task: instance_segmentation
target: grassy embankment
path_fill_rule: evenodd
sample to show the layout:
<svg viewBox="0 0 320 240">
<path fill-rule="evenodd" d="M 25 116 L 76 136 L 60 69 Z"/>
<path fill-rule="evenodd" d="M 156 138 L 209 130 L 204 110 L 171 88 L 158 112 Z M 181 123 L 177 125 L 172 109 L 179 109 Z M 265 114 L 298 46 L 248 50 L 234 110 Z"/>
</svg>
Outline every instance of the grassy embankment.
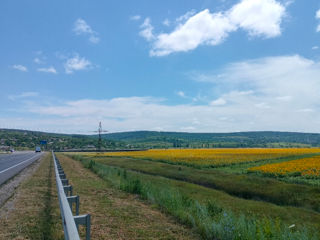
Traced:
<svg viewBox="0 0 320 240">
<path fill-rule="evenodd" d="M 50 154 L 46 154 L 41 161 L 40 165 L 34 174 L 21 184 L 17 189 L 13 199 L 10 199 L 13 205 L 12 209 L 0 209 L 1 214 L 0 219 L 1 230 L 0 233 L 0 239 L 25 239 L 40 240 L 44 239 L 49 240 L 55 240 L 64 239 L 60 217 L 59 205 L 56 190 L 53 164 L 52 159 Z"/>
<path fill-rule="evenodd" d="M 291 207 L 282 207 L 265 202 L 248 200 L 233 197 L 223 192 L 189 183 L 165 178 L 158 176 L 150 175 L 110 166 L 78 156 L 76 158 L 81 161 L 84 165 L 96 173 L 102 178 L 112 182 L 114 186 L 128 192 L 139 194 L 143 198 L 156 205 L 164 211 L 174 216 L 182 222 L 193 227 L 206 239 L 218 238 L 219 239 L 319 239 L 315 234 L 315 230 L 306 230 L 319 226 L 320 216 L 317 212 Z M 297 225 L 292 228 L 287 228 L 293 223 Z"/>
<path fill-rule="evenodd" d="M 168 178 L 184 181 L 223 191 L 234 196 L 246 199 L 261 200 L 280 205 L 300 207 L 320 212 L 320 192 L 318 187 L 286 183 L 274 179 L 261 177 L 227 173 L 213 169 L 195 169 L 191 167 L 168 164 L 160 162 L 156 162 L 126 158 L 104 157 L 90 157 L 98 162 L 109 165 L 128 169 L 148 174 L 162 176 Z"/>
</svg>

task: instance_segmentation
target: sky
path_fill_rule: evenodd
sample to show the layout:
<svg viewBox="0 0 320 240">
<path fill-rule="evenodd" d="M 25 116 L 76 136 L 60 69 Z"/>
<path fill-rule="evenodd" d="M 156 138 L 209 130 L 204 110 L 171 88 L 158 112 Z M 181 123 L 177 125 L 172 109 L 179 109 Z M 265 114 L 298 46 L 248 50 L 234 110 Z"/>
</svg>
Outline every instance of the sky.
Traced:
<svg viewBox="0 0 320 240">
<path fill-rule="evenodd" d="M 142 130 L 190 132 L 286 131 L 320 133 L 320 0 L 264 0 L 161 0 L 138 0 L 134 1 L 112 0 L 107 1 L 71 0 L 32 0 L 28 1 L 2 0 L 0 4 L 0 128 L 9 128 L 64 133 L 90 134 L 97 129 L 100 120 L 104 129 L 113 132 Z"/>
</svg>

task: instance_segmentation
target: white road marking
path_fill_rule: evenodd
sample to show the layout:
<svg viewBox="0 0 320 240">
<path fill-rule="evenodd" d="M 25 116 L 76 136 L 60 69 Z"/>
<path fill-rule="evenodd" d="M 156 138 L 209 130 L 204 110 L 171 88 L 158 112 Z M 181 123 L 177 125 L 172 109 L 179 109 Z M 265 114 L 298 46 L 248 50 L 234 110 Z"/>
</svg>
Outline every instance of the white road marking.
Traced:
<svg viewBox="0 0 320 240">
<path fill-rule="evenodd" d="M 36 155 L 22 162 L 20 162 L 20 163 L 10 167 L 2 171 L 0 171 L 0 174 L 5 172 L 13 168 L 26 162 L 29 161 L 34 158 L 40 155 Z"/>
</svg>

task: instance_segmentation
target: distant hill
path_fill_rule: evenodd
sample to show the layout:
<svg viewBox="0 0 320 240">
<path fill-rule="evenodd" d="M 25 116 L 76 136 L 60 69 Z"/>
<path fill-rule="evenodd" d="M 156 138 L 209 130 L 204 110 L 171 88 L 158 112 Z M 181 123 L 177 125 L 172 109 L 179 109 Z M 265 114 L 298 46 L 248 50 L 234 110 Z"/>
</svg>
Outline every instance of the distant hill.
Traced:
<svg viewBox="0 0 320 240">
<path fill-rule="evenodd" d="M 14 148 L 18 150 L 29 149 L 35 149 L 35 146 L 40 146 L 40 142 L 43 140 L 47 141 L 46 149 L 50 150 L 52 149 L 55 150 L 80 149 L 87 149 L 94 150 L 98 145 L 98 135 L 93 135 L 89 136 L 85 135 L 58 134 L 34 131 L 21 130 L 11 129 L 0 129 L 0 146 L 8 146 Z M 124 143 L 119 142 L 111 140 L 107 140 L 103 139 L 102 144 L 102 148 L 112 149 L 123 148 L 125 147 Z"/>
<path fill-rule="evenodd" d="M 320 134 L 312 133 L 280 132 L 273 132 L 269 131 L 253 132 L 221 133 L 194 133 L 172 132 L 140 131 L 126 132 L 102 134 L 102 149 L 119 149 L 152 148 L 178 148 L 182 147 L 187 148 L 218 148 L 229 147 L 233 148 L 248 147 L 320 147 Z M 98 145 L 98 135 L 82 135 L 60 134 L 21 130 L 7 129 L 0 129 L 0 147 L 9 146 L 18 149 L 33 149 L 40 144 L 41 139 L 47 141 L 47 149 L 62 150 L 79 149 L 95 150 Z"/>
<path fill-rule="evenodd" d="M 320 146 L 320 134 L 314 133 L 281 132 L 264 131 L 256 132 L 217 133 L 194 133 L 172 132 L 141 131 L 140 131 L 133 132 L 125 132 L 105 134 L 103 137 L 110 140 L 121 141 L 140 147 L 316 147 Z"/>
</svg>

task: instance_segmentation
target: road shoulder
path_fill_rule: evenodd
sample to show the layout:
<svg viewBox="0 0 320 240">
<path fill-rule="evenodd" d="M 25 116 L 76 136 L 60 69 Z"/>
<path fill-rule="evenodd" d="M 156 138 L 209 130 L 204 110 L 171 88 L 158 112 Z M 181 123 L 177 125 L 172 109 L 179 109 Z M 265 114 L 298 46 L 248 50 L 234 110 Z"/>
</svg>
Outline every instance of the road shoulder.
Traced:
<svg viewBox="0 0 320 240">
<path fill-rule="evenodd" d="M 15 176 L 10 179 L 1 185 L 0 186 L 0 209 L 1 209 L 2 209 L 9 199 L 11 199 L 13 196 L 17 187 L 24 181 L 25 181 L 30 177 L 31 177 L 36 170 L 37 170 L 40 165 L 41 160 L 45 157 L 43 155 L 42 157 L 31 164 L 24 169 Z M 1 210 L 0 211 L 0 215 L 1 214 Z"/>
<path fill-rule="evenodd" d="M 0 208 L 0 222 L 1 224 L 0 239 L 54 239 L 63 239 L 63 232 L 61 224 L 59 206 L 56 191 L 53 164 L 52 158 L 50 154 L 46 154 L 42 159 L 21 172 L 16 178 L 25 171 L 29 173 L 20 181 L 20 185 L 15 187 L 14 195 Z"/>
</svg>

